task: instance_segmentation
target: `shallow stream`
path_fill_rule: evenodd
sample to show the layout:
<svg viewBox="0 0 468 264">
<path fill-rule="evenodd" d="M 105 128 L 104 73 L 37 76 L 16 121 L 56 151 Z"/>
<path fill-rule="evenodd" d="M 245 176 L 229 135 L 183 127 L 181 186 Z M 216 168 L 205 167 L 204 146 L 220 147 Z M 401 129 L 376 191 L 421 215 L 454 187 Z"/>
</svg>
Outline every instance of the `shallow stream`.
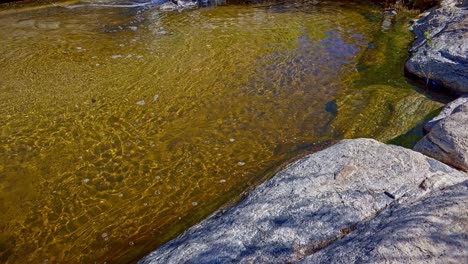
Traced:
<svg viewBox="0 0 468 264">
<path fill-rule="evenodd" d="M 135 261 L 236 197 L 248 187 L 256 184 L 294 157 L 323 147 L 341 138 L 368 137 L 399 143 L 413 141 L 415 135 L 402 136 L 442 106 L 403 78 L 403 66 L 411 36 L 408 32 L 406 22 L 397 22 L 392 29 L 381 29 L 382 9 L 372 4 L 349 1 L 308 1 L 252 6 L 229 5 L 179 12 L 161 12 L 152 5 L 125 7 L 126 2 L 70 1 L 53 5 L 0 4 L 0 263 L 125 263 Z"/>
</svg>

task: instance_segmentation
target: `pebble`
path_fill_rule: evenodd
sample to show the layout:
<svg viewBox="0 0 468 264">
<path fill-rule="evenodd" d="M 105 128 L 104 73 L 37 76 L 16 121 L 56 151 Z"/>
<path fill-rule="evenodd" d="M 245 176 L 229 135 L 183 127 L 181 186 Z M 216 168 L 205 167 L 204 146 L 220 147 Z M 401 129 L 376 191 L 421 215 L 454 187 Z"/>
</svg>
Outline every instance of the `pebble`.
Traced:
<svg viewBox="0 0 468 264">
<path fill-rule="evenodd" d="M 137 105 L 141 105 L 141 106 L 145 105 L 145 100 L 143 100 L 136 102 Z"/>
<path fill-rule="evenodd" d="M 230 142 L 234 142 L 236 140 L 234 138 L 230 138 L 229 140 Z"/>
<path fill-rule="evenodd" d="M 91 179 L 87 178 L 83 180 L 85 184 L 86 183 L 89 183 L 91 181 L 89 180 Z"/>
<path fill-rule="evenodd" d="M 238 162 L 239 167 L 240 166 L 244 166 L 245 164 L 245 162 Z"/>
<path fill-rule="evenodd" d="M 135 31 L 139 28 L 135 26 L 134 26 L 130 26 L 129 29 L 133 31 Z"/>
<path fill-rule="evenodd" d="M 198 202 L 192 202 L 192 206 L 197 206 L 198 204 Z"/>
<path fill-rule="evenodd" d="M 111 58 L 114 59 L 120 58 L 124 56 L 120 55 L 112 55 Z"/>
<path fill-rule="evenodd" d="M 159 96 L 158 94 L 154 95 L 153 100 L 153 101 L 157 101 L 159 97 Z"/>
<path fill-rule="evenodd" d="M 224 179 L 222 179 L 218 182 L 222 183 L 226 183 L 226 180 Z"/>
<path fill-rule="evenodd" d="M 107 238 L 108 236 L 109 235 L 105 232 L 104 233 L 103 232 L 101 236 L 103 237 L 101 238 Z"/>
</svg>

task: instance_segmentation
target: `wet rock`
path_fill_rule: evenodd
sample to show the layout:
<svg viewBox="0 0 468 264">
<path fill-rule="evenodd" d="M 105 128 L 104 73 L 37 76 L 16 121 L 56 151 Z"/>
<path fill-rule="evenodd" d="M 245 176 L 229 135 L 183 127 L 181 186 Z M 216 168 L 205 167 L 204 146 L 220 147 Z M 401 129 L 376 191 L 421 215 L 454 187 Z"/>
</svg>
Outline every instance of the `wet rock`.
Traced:
<svg viewBox="0 0 468 264">
<path fill-rule="evenodd" d="M 429 196 L 414 203 L 396 203 L 382 213 L 358 226 L 355 231 L 345 238 L 318 252 L 306 258 L 302 263 L 341 263 L 345 264 L 352 263 L 465 263 L 468 258 L 468 216 L 467 212 L 468 204 L 468 180 L 464 182 L 433 193 Z"/>
<path fill-rule="evenodd" d="M 294 163 L 254 190 L 243 201 L 227 210 L 216 213 L 207 219 L 191 228 L 182 235 L 145 257 L 140 263 L 285 263 L 299 260 L 330 245 L 339 239 L 353 232 L 360 223 L 374 216 L 395 202 L 405 205 L 409 205 L 433 190 L 456 184 L 467 179 L 467 175 L 440 162 L 413 151 L 396 146 L 386 145 L 370 139 L 358 139 L 343 141 L 327 149 L 308 156 Z M 424 182 L 425 189 L 419 187 Z"/>
<path fill-rule="evenodd" d="M 448 116 L 437 122 L 426 136 L 415 145 L 414 150 L 415 150 L 429 156 L 460 169 L 468 172 L 468 102 L 464 102 L 453 109 L 450 113 L 446 113 Z"/>
<path fill-rule="evenodd" d="M 454 109 L 463 104 L 468 102 L 468 96 L 464 96 L 457 99 L 447 104 L 439 114 L 434 118 L 424 125 L 423 129 L 426 134 L 429 133 L 436 124 L 448 116 L 453 113 Z"/>
<path fill-rule="evenodd" d="M 412 30 L 416 36 L 414 43 L 410 49 L 411 55 L 406 64 L 406 70 L 410 73 L 424 80 L 428 86 L 438 89 L 444 88 L 456 94 L 464 94 L 468 93 L 468 43 L 468 11 L 466 2 L 460 3 L 466 7 L 460 7 L 454 6 L 453 1 L 447 1 L 442 7 L 430 10 L 427 15 L 419 20 L 412 26 Z"/>
</svg>

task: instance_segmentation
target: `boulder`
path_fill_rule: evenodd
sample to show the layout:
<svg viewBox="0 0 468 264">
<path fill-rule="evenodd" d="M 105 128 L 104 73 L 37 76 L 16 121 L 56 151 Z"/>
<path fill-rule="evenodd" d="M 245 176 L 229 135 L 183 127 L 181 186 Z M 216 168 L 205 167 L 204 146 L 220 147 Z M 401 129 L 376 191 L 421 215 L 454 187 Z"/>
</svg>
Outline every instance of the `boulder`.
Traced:
<svg viewBox="0 0 468 264">
<path fill-rule="evenodd" d="M 187 9 L 192 9 L 198 7 L 198 3 L 197 1 L 187 0 L 172 0 L 174 1 L 169 1 L 160 5 L 159 8 L 162 11 L 174 11 L 178 10 L 179 11 Z"/>
<path fill-rule="evenodd" d="M 435 125 L 445 118 L 453 113 L 454 109 L 461 105 L 465 103 L 468 103 L 468 96 L 464 96 L 457 99 L 447 104 L 439 114 L 423 126 L 424 133 L 429 133 Z"/>
<path fill-rule="evenodd" d="M 406 64 L 406 71 L 411 74 L 423 79 L 427 85 L 437 89 L 446 89 L 455 94 L 468 94 L 468 40 L 468 10 L 464 1 L 461 7 L 456 6 L 450 1 L 445 1 L 448 2 L 441 7 L 428 11 L 426 16 L 420 19 L 412 26 L 412 30 L 416 38 L 410 50 L 411 55 Z"/>
<path fill-rule="evenodd" d="M 241 202 L 226 210 L 219 211 L 141 260 L 139 264 L 156 263 L 283 263 L 299 260 L 324 248 L 341 238 L 353 232 L 360 223 L 374 216 L 392 204 L 397 203 L 409 205 L 435 190 L 467 180 L 467 174 L 456 170 L 440 162 L 408 149 L 384 144 L 370 139 L 357 139 L 343 141 L 329 148 L 301 159 L 256 188 Z"/>
<path fill-rule="evenodd" d="M 306 258 L 302 263 L 341 263 L 345 264 L 353 263 L 465 263 L 468 259 L 468 180 L 464 182 L 433 193 L 429 196 L 413 204 L 406 203 L 402 204 L 396 203 L 382 213 L 358 226 L 357 230 L 342 240 Z"/>
<path fill-rule="evenodd" d="M 435 124 L 427 135 L 415 145 L 414 150 L 465 171 L 468 171 L 468 102 L 464 102 L 453 109 L 449 115 Z"/>
</svg>

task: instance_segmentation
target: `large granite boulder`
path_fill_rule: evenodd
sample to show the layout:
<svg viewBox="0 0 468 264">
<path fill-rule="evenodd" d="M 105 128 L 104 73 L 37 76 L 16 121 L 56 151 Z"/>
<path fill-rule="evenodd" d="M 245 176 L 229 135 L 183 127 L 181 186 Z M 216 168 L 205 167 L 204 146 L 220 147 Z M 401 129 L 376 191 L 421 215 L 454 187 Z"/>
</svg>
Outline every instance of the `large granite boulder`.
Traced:
<svg viewBox="0 0 468 264">
<path fill-rule="evenodd" d="M 451 110 L 450 104 L 447 112 L 448 116 L 440 120 L 435 124 L 427 135 L 415 145 L 414 150 L 429 156 L 460 169 L 468 172 L 468 103 L 466 101 Z M 455 101 L 453 105 L 460 103 Z M 460 99 L 461 102 L 466 99 Z"/>
<path fill-rule="evenodd" d="M 354 263 L 467 263 L 468 259 L 468 181 L 435 192 L 428 197 L 414 203 L 396 203 L 382 213 L 358 226 L 357 230 L 342 240 L 306 258 L 302 263 L 341 263 L 345 264 Z"/>
<path fill-rule="evenodd" d="M 354 231 L 361 222 L 374 216 L 394 203 L 409 205 L 434 190 L 453 185 L 467 179 L 467 174 L 456 170 L 440 162 L 408 149 L 384 144 L 370 139 L 357 139 L 343 141 L 327 149 L 308 156 L 294 163 L 254 190 L 244 200 L 227 210 L 218 212 L 144 258 L 138 263 L 285 263 L 299 260 L 324 248 Z"/>
<path fill-rule="evenodd" d="M 459 106 L 463 104 L 468 103 L 468 96 L 464 96 L 457 99 L 447 104 L 438 115 L 431 120 L 426 123 L 423 127 L 424 133 L 429 133 L 435 125 L 448 116 L 452 114 L 455 109 Z"/>
<path fill-rule="evenodd" d="M 445 1 L 446 2 L 442 7 L 430 10 L 427 15 L 419 20 L 412 26 L 412 30 L 416 38 L 410 50 L 411 55 L 406 64 L 406 71 L 424 80 L 428 86 L 438 89 L 447 89 L 456 94 L 464 94 L 468 93 L 468 12 L 466 1 L 462 1 L 461 6 L 456 6 L 450 3 L 455 1 Z"/>
</svg>

